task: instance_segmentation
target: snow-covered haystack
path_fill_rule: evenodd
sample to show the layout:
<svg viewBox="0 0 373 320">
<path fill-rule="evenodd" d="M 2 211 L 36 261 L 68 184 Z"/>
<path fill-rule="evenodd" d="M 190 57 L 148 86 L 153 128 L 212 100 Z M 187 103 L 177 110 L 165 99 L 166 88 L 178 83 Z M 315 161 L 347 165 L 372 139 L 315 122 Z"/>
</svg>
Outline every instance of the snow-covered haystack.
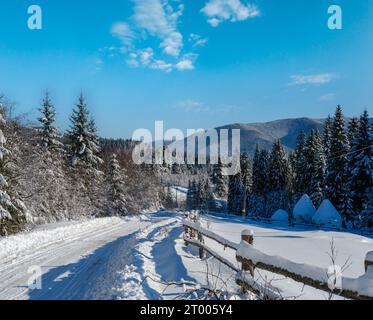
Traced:
<svg viewBox="0 0 373 320">
<path fill-rule="evenodd" d="M 293 211 L 293 215 L 296 222 L 303 223 L 312 223 L 312 219 L 316 211 L 316 209 L 308 195 L 304 195 L 298 202 L 295 206 Z"/>
<path fill-rule="evenodd" d="M 331 227 L 340 229 L 342 226 L 342 218 L 341 216 L 336 209 L 329 200 L 324 200 L 315 214 L 312 219 L 313 223 L 318 225 Z"/>
<path fill-rule="evenodd" d="M 271 222 L 276 222 L 287 223 L 289 220 L 289 216 L 288 212 L 285 211 L 280 209 L 281 210 L 277 210 L 273 215 L 271 219 L 273 221 Z"/>
</svg>

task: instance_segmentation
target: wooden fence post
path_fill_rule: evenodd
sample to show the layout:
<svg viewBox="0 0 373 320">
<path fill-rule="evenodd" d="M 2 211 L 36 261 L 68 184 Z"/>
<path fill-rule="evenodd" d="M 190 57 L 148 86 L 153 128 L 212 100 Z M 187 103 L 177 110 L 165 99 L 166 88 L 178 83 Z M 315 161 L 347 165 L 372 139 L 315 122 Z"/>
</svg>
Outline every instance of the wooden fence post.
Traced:
<svg viewBox="0 0 373 320">
<path fill-rule="evenodd" d="M 252 246 L 254 245 L 254 232 L 251 230 L 243 230 L 241 236 L 241 240 Z M 254 277 L 254 272 L 255 268 L 254 264 L 250 261 L 245 261 L 243 262 L 242 263 L 242 270 L 245 271 L 249 271 L 252 277 Z"/>
<path fill-rule="evenodd" d="M 199 248 L 199 253 L 200 259 L 203 259 L 205 255 L 204 249 L 201 245 Z M 204 244 L 204 241 L 203 236 L 199 231 L 198 234 L 198 241 L 202 244 Z"/>
<path fill-rule="evenodd" d="M 372 251 L 368 253 L 367 254 L 365 260 L 365 270 L 367 273 L 368 269 L 368 266 L 372 266 L 373 264 L 373 251 Z"/>
</svg>

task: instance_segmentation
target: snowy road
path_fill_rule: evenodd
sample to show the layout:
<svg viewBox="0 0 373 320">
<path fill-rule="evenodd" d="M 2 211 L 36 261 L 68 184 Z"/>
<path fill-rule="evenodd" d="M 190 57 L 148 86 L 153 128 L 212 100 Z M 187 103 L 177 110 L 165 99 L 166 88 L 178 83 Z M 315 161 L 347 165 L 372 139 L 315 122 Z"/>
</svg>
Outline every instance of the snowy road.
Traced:
<svg viewBox="0 0 373 320">
<path fill-rule="evenodd" d="M 0 299 L 62 300 L 117 300 L 179 299 L 186 291 L 185 285 L 165 285 L 164 282 L 185 283 L 193 283 L 193 286 L 212 285 L 229 293 L 230 297 L 236 297 L 239 289 L 234 280 L 235 273 L 208 255 L 204 260 L 199 259 L 197 249 L 192 246 L 186 246 L 182 238 L 182 224 L 183 214 L 164 212 L 159 212 L 146 216 L 125 219 L 113 218 L 97 219 L 85 222 L 65 223 L 44 226 L 33 231 L 0 240 Z M 364 273 L 364 257 L 373 247 L 373 239 L 347 233 L 315 230 L 304 230 L 285 227 L 253 224 L 243 218 L 228 216 L 202 216 L 203 226 L 236 243 L 240 241 L 241 230 L 249 228 L 255 230 L 255 246 L 267 254 L 279 255 L 298 263 L 305 263 L 325 268 L 330 264 L 328 253 L 333 238 L 339 253 L 337 261 L 342 263 L 350 257 L 351 264 L 344 274 L 353 277 L 357 277 Z M 309 299 L 328 299 L 327 294 L 272 274 L 258 270 L 258 283 L 267 278 L 286 298 Z M 41 289 L 28 289 L 30 276 L 29 267 L 40 266 L 42 273 Z M 209 246 L 234 264 L 236 263 L 235 252 L 205 239 Z"/>
<path fill-rule="evenodd" d="M 150 222 L 135 221 L 122 221 L 118 220 L 109 221 L 104 220 L 95 224 L 91 223 L 84 223 L 45 231 L 41 230 L 18 236 L 14 239 L 1 240 L 0 245 L 1 253 L 11 246 L 11 252 L 17 251 L 10 260 L 10 255 L 0 257 L 0 299 L 83 299 L 100 276 L 100 269 L 116 250 L 120 244 L 141 228 L 146 227 Z M 42 274 L 42 289 L 28 290 L 28 284 L 31 274 L 28 273 L 30 267 L 41 266 Z M 32 241 L 37 238 L 39 245 L 32 246 Z M 25 247 L 20 249 L 19 243 L 26 242 Z M 17 244 L 16 248 L 12 245 L 12 241 Z"/>
</svg>

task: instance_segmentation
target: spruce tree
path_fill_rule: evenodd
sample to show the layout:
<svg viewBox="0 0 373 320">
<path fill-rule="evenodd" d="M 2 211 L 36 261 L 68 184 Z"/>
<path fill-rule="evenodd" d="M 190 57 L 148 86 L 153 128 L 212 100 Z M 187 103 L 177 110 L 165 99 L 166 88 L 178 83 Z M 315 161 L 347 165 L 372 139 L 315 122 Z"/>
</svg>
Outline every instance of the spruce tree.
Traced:
<svg viewBox="0 0 373 320">
<path fill-rule="evenodd" d="M 330 150 L 327 162 L 327 172 L 326 177 L 327 195 L 329 199 L 340 213 L 346 206 L 346 195 L 347 173 L 346 175 L 347 167 L 347 155 L 349 150 L 348 145 L 348 140 L 345 128 L 345 122 L 341 107 L 338 106 L 332 123 L 330 135 Z"/>
<path fill-rule="evenodd" d="M 225 176 L 223 174 L 223 165 L 220 158 L 219 159 L 218 164 L 214 165 L 213 168 L 212 178 L 212 182 L 214 186 L 214 191 L 217 197 L 222 198 L 226 196 L 227 194 L 227 180 Z"/>
<path fill-rule="evenodd" d="M 271 216 L 273 213 L 279 209 L 288 210 L 290 205 L 289 193 L 290 173 L 290 169 L 282 143 L 279 140 L 274 143 L 269 162 L 268 170 L 269 182 L 269 189 L 270 191 L 268 203 L 269 205 L 267 209 L 267 218 Z"/>
<path fill-rule="evenodd" d="M 60 141 L 61 137 L 58 133 L 58 130 L 55 125 L 56 117 L 56 111 L 54 106 L 47 91 L 43 100 L 42 106 L 39 110 L 43 116 L 37 120 L 41 123 L 41 127 L 39 131 L 40 135 L 41 145 L 50 153 L 57 151 L 61 151 L 62 145 Z"/>
<path fill-rule="evenodd" d="M 252 172 L 252 187 L 247 202 L 247 214 L 251 215 L 255 217 L 259 216 L 266 217 L 266 212 L 267 200 L 269 191 L 269 187 L 268 183 L 269 181 L 268 177 L 269 155 L 267 150 L 261 150 L 257 144 L 253 161 Z"/>
<path fill-rule="evenodd" d="M 269 190 L 268 165 L 269 167 L 269 155 L 267 150 L 260 150 L 257 145 L 253 163 L 252 176 L 252 193 L 258 195 L 262 196 L 267 194 Z"/>
<path fill-rule="evenodd" d="M 240 215 L 242 214 L 243 206 L 243 188 L 241 180 L 241 175 L 242 174 L 238 173 L 237 174 L 229 176 L 228 197 L 227 209 L 230 214 Z"/>
<path fill-rule="evenodd" d="M 71 127 L 69 133 L 72 162 L 75 167 L 79 162 L 83 162 L 84 166 L 88 165 L 88 166 L 96 168 L 98 164 L 102 163 L 102 160 L 97 155 L 100 150 L 96 126 L 94 120 L 90 116 L 89 111 L 85 102 L 83 95 L 80 95 L 78 103 L 70 118 L 71 122 Z"/>
<path fill-rule="evenodd" d="M 327 159 L 328 158 L 330 157 L 331 141 L 331 135 L 333 123 L 333 120 L 331 116 L 329 115 L 326 120 L 324 124 L 323 139 L 324 153 Z"/>
<path fill-rule="evenodd" d="M 88 197 L 89 202 L 94 208 L 91 214 L 96 215 L 103 215 L 102 209 L 105 207 L 105 194 L 103 186 L 103 173 L 99 170 L 99 166 L 103 161 L 98 155 L 100 150 L 99 145 L 99 139 L 97 135 L 97 129 L 93 118 L 91 118 L 86 104 L 83 95 L 80 95 L 78 103 L 70 118 L 71 122 L 71 127 L 68 133 L 70 147 L 70 151 L 75 178 L 73 187 L 79 190 Z"/>
<path fill-rule="evenodd" d="M 110 159 L 108 175 L 107 181 L 109 186 L 108 191 L 108 207 L 111 215 L 118 216 L 124 216 L 128 214 L 126 194 L 125 191 L 125 182 L 126 176 L 124 171 L 121 167 L 118 161 L 116 154 L 113 154 Z"/>
<path fill-rule="evenodd" d="M 352 147 L 354 143 L 354 140 L 359 130 L 359 127 L 360 123 L 359 119 L 354 117 L 355 118 L 350 119 L 348 129 L 348 136 L 349 146 Z"/>
<path fill-rule="evenodd" d="M 288 186 L 289 178 L 289 170 L 288 163 L 284 149 L 282 144 L 279 140 L 274 143 L 272 151 L 269 162 L 269 185 L 270 191 L 286 191 Z"/>
<path fill-rule="evenodd" d="M 294 176 L 294 181 L 293 186 L 294 184 L 295 201 L 297 202 L 306 192 L 307 186 L 308 184 L 306 166 L 307 168 L 306 153 L 306 137 L 304 131 L 302 130 L 299 135 L 297 139 L 297 145 L 294 154 L 293 164 Z"/>
<path fill-rule="evenodd" d="M 307 182 L 307 186 L 304 193 L 309 195 L 313 203 L 316 207 L 320 206 L 320 205 L 324 199 L 324 182 L 325 178 L 326 162 L 323 149 L 322 140 L 318 130 L 312 130 L 307 141 L 305 152 L 305 179 Z"/>
<path fill-rule="evenodd" d="M 12 164 L 8 160 L 11 153 L 6 147 L 6 142 L 7 142 L 2 129 L 0 127 L 0 236 L 5 236 L 20 231 L 24 226 L 31 219 L 25 206 L 21 200 L 14 196 L 11 196 L 8 191 L 10 188 L 9 184 L 6 178 L 12 169 Z M 0 110 L 0 126 L 2 127 L 7 123 L 3 117 L 3 110 Z"/>
<path fill-rule="evenodd" d="M 371 202 L 373 181 L 373 142 L 372 133 L 369 122 L 369 116 L 367 111 L 364 112 L 360 119 L 360 125 L 353 141 L 349 155 L 349 161 L 348 165 L 349 177 L 350 197 L 352 213 L 353 217 L 349 217 L 355 221 L 361 215 L 369 215 L 369 200 Z M 367 217 L 362 217 L 363 221 L 368 221 Z"/>
<path fill-rule="evenodd" d="M 241 156 L 240 160 L 241 172 L 242 194 L 242 212 L 246 214 L 247 208 L 247 201 L 248 195 L 251 189 L 252 183 L 252 170 L 250 160 L 248 155 L 245 151 Z"/>
</svg>

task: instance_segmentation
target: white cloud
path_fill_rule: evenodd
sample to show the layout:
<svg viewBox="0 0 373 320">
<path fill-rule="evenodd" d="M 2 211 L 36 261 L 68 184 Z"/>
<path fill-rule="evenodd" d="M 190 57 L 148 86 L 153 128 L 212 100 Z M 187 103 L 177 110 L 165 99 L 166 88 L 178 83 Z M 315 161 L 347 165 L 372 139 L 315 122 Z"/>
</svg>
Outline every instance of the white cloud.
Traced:
<svg viewBox="0 0 373 320">
<path fill-rule="evenodd" d="M 221 23 L 225 21 L 232 21 L 230 22 L 242 21 L 260 16 L 260 10 L 255 4 L 245 3 L 239 0 L 209 0 L 201 11 L 208 17 L 208 22 L 211 26 L 216 27 Z"/>
<path fill-rule="evenodd" d="M 191 52 L 186 52 L 184 38 L 178 27 L 179 21 L 183 14 L 184 10 L 184 6 L 180 0 L 131 0 L 134 4 L 132 16 L 125 22 L 118 22 L 113 25 L 111 30 L 111 34 L 122 42 L 122 47 L 119 51 L 121 54 L 126 56 L 125 62 L 132 67 L 145 67 L 156 70 L 162 70 L 168 72 L 174 70 L 185 71 L 194 69 L 194 63 L 197 55 Z M 191 49 L 202 46 L 208 41 L 199 36 L 195 35 L 189 46 Z"/>
<path fill-rule="evenodd" d="M 194 65 L 192 61 L 189 59 L 183 59 L 175 65 L 175 68 L 180 71 L 191 70 L 195 69 L 194 68 Z"/>
<path fill-rule="evenodd" d="M 177 103 L 176 108 L 181 109 L 188 112 L 204 112 L 209 111 L 209 109 L 205 104 L 201 102 L 188 99 L 189 100 L 184 100 Z"/>
<path fill-rule="evenodd" d="M 303 75 L 293 75 L 291 76 L 291 80 L 288 86 L 305 85 L 322 85 L 327 84 L 331 82 L 338 77 L 335 74 L 331 73 L 322 73 L 324 74 Z"/>
<path fill-rule="evenodd" d="M 128 24 L 124 22 L 118 22 L 114 24 L 113 25 L 111 29 L 111 34 L 122 42 L 123 45 L 130 46 L 135 38 L 135 36 L 132 30 Z"/>
<path fill-rule="evenodd" d="M 135 3 L 133 19 L 137 27 L 160 39 L 161 43 L 160 46 L 166 54 L 176 57 L 179 55 L 183 45 L 183 35 L 177 30 L 178 18 L 183 15 L 184 6 L 180 3 L 175 10 L 169 3 L 169 1 L 161 0 L 134 0 Z"/>
<path fill-rule="evenodd" d="M 334 93 L 329 93 L 324 95 L 323 95 L 319 97 L 319 100 L 325 102 L 331 101 L 335 100 L 336 94 Z"/>
<path fill-rule="evenodd" d="M 204 46 L 208 41 L 208 38 L 203 38 L 199 35 L 197 34 L 191 33 L 189 37 L 189 42 L 191 42 L 193 47 L 193 48 L 200 47 Z"/>
</svg>

